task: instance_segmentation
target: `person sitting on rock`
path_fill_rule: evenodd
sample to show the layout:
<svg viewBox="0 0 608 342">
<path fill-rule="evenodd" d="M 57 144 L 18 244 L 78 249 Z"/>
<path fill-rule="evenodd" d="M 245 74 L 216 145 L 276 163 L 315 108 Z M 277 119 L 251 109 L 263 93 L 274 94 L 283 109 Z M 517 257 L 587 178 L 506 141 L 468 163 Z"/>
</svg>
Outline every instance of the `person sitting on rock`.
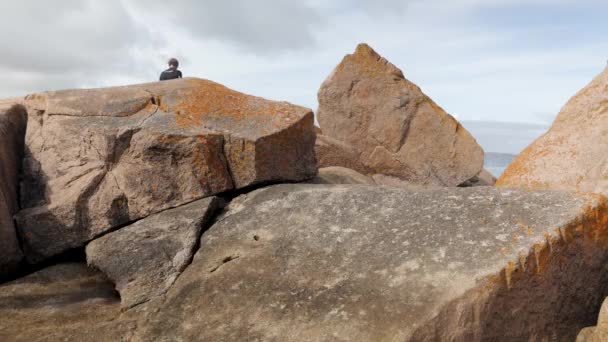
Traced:
<svg viewBox="0 0 608 342">
<path fill-rule="evenodd" d="M 168 63 L 169 67 L 169 68 L 161 73 L 160 77 L 160 81 L 182 78 L 182 74 L 180 70 L 177 69 L 179 64 L 178 60 L 174 58 L 171 58 Z"/>
</svg>

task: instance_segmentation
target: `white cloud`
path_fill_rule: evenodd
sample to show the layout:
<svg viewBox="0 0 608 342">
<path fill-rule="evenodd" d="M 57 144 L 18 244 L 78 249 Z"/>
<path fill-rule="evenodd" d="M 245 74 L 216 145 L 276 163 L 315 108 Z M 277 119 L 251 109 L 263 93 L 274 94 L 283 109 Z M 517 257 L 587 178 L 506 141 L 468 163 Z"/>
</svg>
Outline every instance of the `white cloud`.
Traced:
<svg viewBox="0 0 608 342">
<path fill-rule="evenodd" d="M 599 36 L 608 33 L 606 26 L 585 22 L 578 26 L 575 18 L 565 16 L 560 20 L 525 26 L 492 26 L 479 17 L 482 9 L 499 17 L 515 4 L 523 11 L 532 4 L 550 9 L 589 7 L 600 13 L 607 8 L 601 1 L 537 0 L 360 0 L 356 1 L 286 0 L 165 1 L 117 0 L 103 2 L 95 1 L 60 0 L 48 4 L 30 0 L 0 3 L 0 11 L 12 14 L 0 24 L 0 29 L 7 33 L 0 38 L 1 57 L 0 70 L 5 78 L 0 88 L 0 96 L 13 96 L 37 90 L 87 86 L 103 86 L 155 80 L 169 57 L 178 57 L 185 75 L 209 78 L 236 89 L 269 98 L 287 100 L 315 108 L 318 86 L 344 55 L 351 52 L 359 41 L 367 41 L 449 112 L 459 114 L 460 119 L 547 122 L 571 95 L 601 70 L 608 55 L 608 42 L 588 38 L 591 33 Z M 563 38 L 557 33 L 573 29 L 588 40 Z"/>
<path fill-rule="evenodd" d="M 71 0 L 59 0 L 48 3 L 28 0 L 0 2 L 0 13 L 4 13 L 0 24 L 0 29 L 3 33 L 0 39 L 0 71 L 4 77 L 0 92 L 6 95 L 16 95 L 26 92 L 80 85 L 86 83 L 96 83 L 100 80 L 119 74 L 136 74 L 137 61 L 133 56 L 133 51 L 150 45 L 154 42 L 145 28 L 136 25 L 120 2 L 115 1 Z"/>
<path fill-rule="evenodd" d="M 224 42 L 237 48 L 252 51 L 261 54 L 271 54 L 277 51 L 281 51 L 309 46 L 314 43 L 311 32 L 313 27 L 324 24 L 325 17 L 315 8 L 309 5 L 305 1 L 249 0 L 200 1 L 196 0 L 185 0 L 168 2 L 164 0 L 135 0 L 130 3 L 137 8 L 139 13 L 145 13 L 151 18 L 153 23 L 163 22 L 170 22 L 176 32 L 189 34 L 196 39 L 200 38 Z"/>
</svg>

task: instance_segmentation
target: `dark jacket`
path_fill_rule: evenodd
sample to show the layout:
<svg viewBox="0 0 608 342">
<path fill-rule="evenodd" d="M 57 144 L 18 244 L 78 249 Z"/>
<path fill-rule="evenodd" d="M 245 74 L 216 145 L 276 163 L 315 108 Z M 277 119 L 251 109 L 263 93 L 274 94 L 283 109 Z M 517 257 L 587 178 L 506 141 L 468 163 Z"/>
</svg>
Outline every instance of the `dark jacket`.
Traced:
<svg viewBox="0 0 608 342">
<path fill-rule="evenodd" d="M 169 68 L 161 73 L 160 77 L 160 81 L 173 79 L 182 78 L 182 72 L 176 69 Z"/>
</svg>

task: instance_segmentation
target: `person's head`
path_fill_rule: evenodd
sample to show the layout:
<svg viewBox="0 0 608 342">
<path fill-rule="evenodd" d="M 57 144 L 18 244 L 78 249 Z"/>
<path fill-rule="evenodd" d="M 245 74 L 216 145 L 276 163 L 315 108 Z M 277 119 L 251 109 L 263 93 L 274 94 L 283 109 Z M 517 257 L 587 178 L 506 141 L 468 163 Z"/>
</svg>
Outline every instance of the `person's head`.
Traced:
<svg viewBox="0 0 608 342">
<path fill-rule="evenodd" d="M 177 69 L 179 65 L 179 63 L 177 59 L 173 58 L 171 58 L 168 62 L 169 67 L 173 69 Z"/>
</svg>

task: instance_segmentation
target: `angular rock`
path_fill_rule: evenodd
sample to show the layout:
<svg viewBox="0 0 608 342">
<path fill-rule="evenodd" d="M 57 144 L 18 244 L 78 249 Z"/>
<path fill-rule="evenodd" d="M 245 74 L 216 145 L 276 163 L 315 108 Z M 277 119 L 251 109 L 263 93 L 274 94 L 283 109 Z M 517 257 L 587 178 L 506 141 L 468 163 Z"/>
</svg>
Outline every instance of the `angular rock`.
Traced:
<svg viewBox="0 0 608 342">
<path fill-rule="evenodd" d="M 608 133 L 608 67 L 588 85 L 569 100 L 558 115 L 549 131 L 535 141 L 514 159 L 497 181 L 497 185 L 504 186 L 518 186 L 534 188 L 552 188 L 576 190 L 586 192 L 595 192 L 608 193 L 608 141 L 605 137 Z"/>
<path fill-rule="evenodd" d="M 120 302 L 113 290 L 112 284 L 99 273 L 87 268 L 85 263 L 67 263 L 53 266 L 12 282 L 0 285 L 0 340 L 17 342 L 50 341 L 118 341 L 129 340 L 130 332 L 135 329 L 134 322 L 126 320 L 116 321 L 120 314 Z"/>
<path fill-rule="evenodd" d="M 592 312 L 599 306 L 607 289 L 608 275 L 604 270 L 608 257 L 608 219 L 605 197 L 550 190 L 536 191 L 489 187 L 457 188 L 420 192 L 373 186 L 281 185 L 259 190 L 233 200 L 227 211 L 202 237 L 201 247 L 190 265 L 171 288 L 164 299 L 148 303 L 131 314 L 140 315 L 135 340 L 287 341 L 573 341 L 582 327 L 593 324 Z"/>
<path fill-rule="evenodd" d="M 13 219 L 19 208 L 18 190 L 19 177 L 24 149 L 24 144 L 27 122 L 27 114 L 25 108 L 20 105 L 15 105 L 13 101 L 2 102 L 0 104 L 0 278 L 15 270 L 23 258 L 23 254 L 19 245 L 17 234 Z"/>
<path fill-rule="evenodd" d="M 28 261 L 37 262 L 66 250 L 78 247 L 111 229 L 158 212 L 218 193 L 266 182 L 299 181 L 314 177 L 316 173 L 314 150 L 315 135 L 311 110 L 284 102 L 275 102 L 237 92 L 207 80 L 187 78 L 178 80 L 104 89 L 70 90 L 29 95 L 25 101 L 31 119 L 27 134 L 27 153 L 21 194 L 23 210 L 17 217 Z"/>
<path fill-rule="evenodd" d="M 123 307 L 128 308 L 148 301 L 165 293 L 191 261 L 198 246 L 201 233 L 204 226 L 208 224 L 218 206 L 219 198 L 206 198 L 180 207 L 152 215 L 131 225 L 106 235 L 89 243 L 86 248 L 88 264 L 99 269 L 115 283 L 116 289 L 120 294 Z"/>
<path fill-rule="evenodd" d="M 366 44 L 360 44 L 354 54 L 347 55 L 322 84 L 318 93 L 319 104 L 318 119 L 324 135 L 341 142 L 325 146 L 317 144 L 317 153 L 321 166 L 344 166 L 366 174 L 383 174 L 396 177 L 419 185 L 456 186 L 470 179 L 481 171 L 484 157 L 483 151 L 469 132 L 420 90 L 416 85 L 405 79 L 402 71 L 382 57 Z M 352 153 L 331 152 L 333 146 L 346 146 Z M 361 163 L 368 171 L 351 165 Z"/>
</svg>

